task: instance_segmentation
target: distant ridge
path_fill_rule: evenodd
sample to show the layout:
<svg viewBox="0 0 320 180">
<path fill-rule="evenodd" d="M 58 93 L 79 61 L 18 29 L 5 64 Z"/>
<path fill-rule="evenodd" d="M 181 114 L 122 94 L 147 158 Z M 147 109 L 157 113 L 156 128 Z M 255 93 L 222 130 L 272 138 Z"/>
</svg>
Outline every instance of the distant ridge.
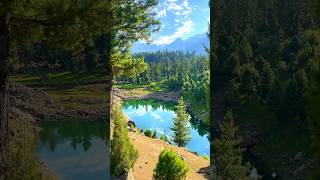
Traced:
<svg viewBox="0 0 320 180">
<path fill-rule="evenodd" d="M 180 39 L 180 38 L 171 43 L 172 44 L 157 46 L 159 45 L 150 44 L 146 44 L 138 42 L 133 45 L 132 50 L 133 53 L 144 52 L 164 51 L 166 50 L 169 51 L 177 51 L 177 50 L 193 52 L 200 55 L 204 55 L 206 54 L 205 47 L 209 47 L 210 43 L 209 44 L 209 39 L 206 33 L 202 33 L 204 34 L 199 34 L 191 37 L 185 40 Z"/>
</svg>

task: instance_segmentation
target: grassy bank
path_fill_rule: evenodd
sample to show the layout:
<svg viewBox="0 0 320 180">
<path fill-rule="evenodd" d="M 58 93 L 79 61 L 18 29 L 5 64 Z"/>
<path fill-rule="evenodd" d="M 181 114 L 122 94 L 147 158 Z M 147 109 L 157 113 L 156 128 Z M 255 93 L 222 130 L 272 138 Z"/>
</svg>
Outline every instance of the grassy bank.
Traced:
<svg viewBox="0 0 320 180">
<path fill-rule="evenodd" d="M 96 69 L 92 70 L 84 70 L 76 72 L 64 71 L 57 72 L 53 73 L 42 73 L 20 74 L 14 74 L 10 76 L 10 80 L 30 87 L 49 87 L 72 86 L 76 86 L 81 85 L 101 83 L 107 80 L 107 72 L 104 66 L 98 66 Z"/>
<path fill-rule="evenodd" d="M 104 100 L 108 98 L 105 90 L 106 86 L 105 82 L 106 78 L 106 73 L 100 65 L 96 70 L 92 71 L 83 71 L 75 73 L 69 72 L 60 72 L 44 74 L 15 74 L 10 77 L 10 81 L 14 82 L 30 87 L 35 87 L 40 89 L 48 93 L 53 99 L 57 104 L 67 109 L 77 109 L 82 108 L 89 109 L 104 108 L 105 106 Z"/>
</svg>

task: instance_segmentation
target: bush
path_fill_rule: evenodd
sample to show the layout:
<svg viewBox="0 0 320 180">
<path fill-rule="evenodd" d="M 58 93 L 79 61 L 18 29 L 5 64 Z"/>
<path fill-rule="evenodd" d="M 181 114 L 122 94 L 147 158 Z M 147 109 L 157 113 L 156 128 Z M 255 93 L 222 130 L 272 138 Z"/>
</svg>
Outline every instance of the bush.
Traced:
<svg viewBox="0 0 320 180">
<path fill-rule="evenodd" d="M 160 137 L 160 139 L 168 142 L 168 137 L 164 134 L 163 133 Z"/>
<path fill-rule="evenodd" d="M 114 129 L 112 138 L 110 146 L 111 146 L 111 150 L 110 161 L 111 162 L 110 167 L 111 174 L 115 176 L 120 176 L 128 172 L 133 166 L 138 157 L 138 153 L 130 142 L 129 139 L 128 132 L 123 113 L 121 111 L 120 105 L 115 105 L 113 108 L 112 116 L 112 120 L 114 124 Z"/>
<path fill-rule="evenodd" d="M 155 169 L 154 170 L 154 175 L 155 179 L 160 180 L 165 180 L 169 179 L 176 180 L 185 179 L 189 169 L 188 167 L 182 158 L 175 152 L 171 150 L 167 149 L 165 149 L 160 153 L 158 162 Z"/>
<path fill-rule="evenodd" d="M 152 136 L 152 138 L 156 138 L 157 136 L 156 137 L 157 133 L 156 130 L 154 130 Z"/>
<path fill-rule="evenodd" d="M 148 137 L 151 137 L 152 139 L 152 131 L 148 129 L 144 131 L 144 135 Z"/>
</svg>

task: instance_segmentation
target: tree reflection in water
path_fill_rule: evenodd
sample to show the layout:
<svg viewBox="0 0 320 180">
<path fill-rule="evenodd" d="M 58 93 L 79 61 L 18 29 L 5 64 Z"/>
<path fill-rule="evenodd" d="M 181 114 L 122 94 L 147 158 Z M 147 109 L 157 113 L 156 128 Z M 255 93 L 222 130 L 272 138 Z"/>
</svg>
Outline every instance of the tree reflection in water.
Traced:
<svg viewBox="0 0 320 180">
<path fill-rule="evenodd" d="M 40 138 L 39 138 L 41 146 L 46 146 L 53 152 L 54 152 L 58 144 L 62 144 L 62 143 L 70 141 L 70 146 L 75 150 L 81 146 L 87 152 L 90 148 L 92 144 L 92 139 L 97 139 L 105 141 L 107 144 L 107 128 L 103 122 L 76 121 L 50 121 L 41 123 L 42 130 L 40 133 Z"/>
</svg>

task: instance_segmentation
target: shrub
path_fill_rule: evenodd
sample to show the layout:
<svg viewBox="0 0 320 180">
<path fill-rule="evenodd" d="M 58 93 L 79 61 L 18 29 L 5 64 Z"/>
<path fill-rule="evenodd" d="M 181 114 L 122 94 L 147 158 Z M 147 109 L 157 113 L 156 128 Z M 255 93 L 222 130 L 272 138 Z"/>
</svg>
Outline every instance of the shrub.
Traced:
<svg viewBox="0 0 320 180">
<path fill-rule="evenodd" d="M 148 137 L 151 137 L 152 139 L 152 131 L 148 129 L 144 131 L 144 135 Z"/>
<path fill-rule="evenodd" d="M 163 133 L 160 137 L 160 139 L 168 142 L 168 137 L 164 134 Z"/>
<path fill-rule="evenodd" d="M 201 157 L 207 160 L 210 160 L 210 157 L 208 155 L 205 155 L 201 156 Z"/>
<path fill-rule="evenodd" d="M 185 179 L 189 169 L 184 160 L 175 152 L 171 150 L 167 149 L 165 149 L 160 153 L 159 157 L 158 162 L 155 169 L 154 170 L 154 175 L 155 179 L 160 180 L 168 180 L 166 179 L 178 180 Z"/>
<path fill-rule="evenodd" d="M 113 138 L 112 138 L 110 146 L 111 146 L 110 164 L 110 168 L 111 174 L 115 176 L 119 176 L 124 174 L 128 172 L 133 166 L 138 157 L 138 153 L 130 142 L 129 139 L 128 132 L 123 113 L 121 111 L 120 105 L 115 105 L 113 108 L 112 116 L 112 120 L 114 124 Z"/>
<path fill-rule="evenodd" d="M 157 133 L 156 130 L 154 130 L 152 136 L 152 138 L 156 138 Z"/>
</svg>

